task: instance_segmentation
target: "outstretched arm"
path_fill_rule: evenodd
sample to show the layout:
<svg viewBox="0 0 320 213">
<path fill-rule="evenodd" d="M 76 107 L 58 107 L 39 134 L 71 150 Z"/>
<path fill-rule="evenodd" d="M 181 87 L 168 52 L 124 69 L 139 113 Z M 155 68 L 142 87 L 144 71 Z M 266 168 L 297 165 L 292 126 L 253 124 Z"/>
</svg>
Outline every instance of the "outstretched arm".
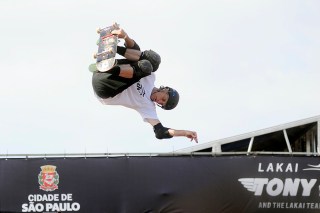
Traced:
<svg viewBox="0 0 320 213">
<path fill-rule="evenodd" d="M 196 143 L 198 143 L 197 133 L 195 131 L 183 130 L 179 130 L 171 129 L 171 128 L 167 131 L 169 131 L 170 135 L 175 136 L 183 136 L 188 138 L 192 140 L 191 141 L 195 140 Z"/>
<path fill-rule="evenodd" d="M 178 130 L 162 126 L 162 125 L 159 120 L 153 119 L 147 119 L 147 123 L 148 121 L 153 127 L 155 134 L 156 138 L 160 139 L 173 138 L 171 137 L 183 136 L 188 138 L 192 140 L 191 141 L 195 140 L 196 143 L 198 143 L 198 139 L 197 134 L 195 131 L 183 130 Z"/>
</svg>

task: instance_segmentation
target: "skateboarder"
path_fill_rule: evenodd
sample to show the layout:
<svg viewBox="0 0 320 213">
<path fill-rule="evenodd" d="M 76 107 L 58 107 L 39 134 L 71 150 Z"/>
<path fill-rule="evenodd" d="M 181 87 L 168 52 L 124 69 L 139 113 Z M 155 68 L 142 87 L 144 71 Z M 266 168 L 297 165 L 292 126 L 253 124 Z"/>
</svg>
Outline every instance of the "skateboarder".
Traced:
<svg viewBox="0 0 320 213">
<path fill-rule="evenodd" d="M 158 69 L 161 59 L 157 53 L 151 50 L 148 50 L 141 52 L 137 43 L 121 28 L 120 28 L 113 31 L 112 33 L 116 35 L 121 39 L 124 39 L 124 46 L 117 46 L 117 53 L 125 58 L 123 59 L 117 59 L 117 63 L 113 68 L 106 72 L 93 72 L 92 83 L 94 91 L 97 97 L 102 104 L 111 105 L 121 105 L 136 110 L 142 117 L 144 121 L 152 125 L 156 138 L 161 139 L 171 138 L 175 136 L 184 136 L 198 143 L 197 132 L 186 130 L 180 130 L 164 127 L 161 123 L 157 115 L 155 103 L 163 109 L 170 110 L 176 107 L 179 101 L 179 95 L 177 91 L 170 87 L 164 87 L 162 86 L 158 88 L 154 86 L 155 78 L 154 72 Z"/>
</svg>

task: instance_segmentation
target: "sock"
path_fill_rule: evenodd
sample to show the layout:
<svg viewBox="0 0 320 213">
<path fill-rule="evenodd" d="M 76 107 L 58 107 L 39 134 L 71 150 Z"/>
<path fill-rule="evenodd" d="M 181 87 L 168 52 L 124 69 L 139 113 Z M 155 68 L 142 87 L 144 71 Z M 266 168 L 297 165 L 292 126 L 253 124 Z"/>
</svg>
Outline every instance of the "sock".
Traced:
<svg viewBox="0 0 320 213">
<path fill-rule="evenodd" d="M 144 51 L 142 52 L 141 53 L 139 60 L 139 61 L 143 59 L 145 59 L 144 56 Z"/>
<path fill-rule="evenodd" d="M 117 46 L 117 53 L 122 56 L 124 56 L 127 48 L 121 46 Z"/>
<path fill-rule="evenodd" d="M 120 67 L 118 66 L 116 66 L 111 69 L 112 70 L 107 71 L 107 72 L 112 74 L 113 75 L 119 76 L 120 72 Z"/>
<path fill-rule="evenodd" d="M 138 72 L 142 72 L 141 71 L 140 67 L 139 67 L 137 62 L 134 62 L 136 63 L 130 64 L 133 69 L 134 73 Z"/>
</svg>

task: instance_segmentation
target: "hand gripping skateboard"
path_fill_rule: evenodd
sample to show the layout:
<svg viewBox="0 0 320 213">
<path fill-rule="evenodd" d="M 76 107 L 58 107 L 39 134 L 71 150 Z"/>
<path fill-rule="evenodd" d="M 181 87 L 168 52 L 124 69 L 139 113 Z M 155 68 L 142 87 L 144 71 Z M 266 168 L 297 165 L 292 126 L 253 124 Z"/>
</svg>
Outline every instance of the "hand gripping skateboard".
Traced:
<svg viewBox="0 0 320 213">
<path fill-rule="evenodd" d="M 95 55 L 94 53 L 94 58 L 96 59 L 96 63 L 89 66 L 89 70 L 94 72 L 95 71 L 105 72 L 109 70 L 116 64 L 116 60 L 115 58 L 117 50 L 118 38 L 116 35 L 111 34 L 112 30 L 119 29 L 119 25 L 118 24 L 114 24 L 114 25 L 103 28 L 98 28 L 97 32 L 100 36 L 98 41 L 97 43 L 98 47 L 98 51 Z"/>
</svg>

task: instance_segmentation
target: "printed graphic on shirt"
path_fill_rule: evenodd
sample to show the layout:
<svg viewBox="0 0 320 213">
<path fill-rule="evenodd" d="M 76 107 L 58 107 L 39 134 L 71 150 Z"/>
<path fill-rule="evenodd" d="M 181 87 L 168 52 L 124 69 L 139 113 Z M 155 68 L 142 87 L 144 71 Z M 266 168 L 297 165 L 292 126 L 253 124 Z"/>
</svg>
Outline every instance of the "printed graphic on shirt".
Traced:
<svg viewBox="0 0 320 213">
<path fill-rule="evenodd" d="M 145 96 L 145 90 L 143 86 L 139 80 L 137 83 L 137 90 L 139 94 L 143 97 Z"/>
</svg>

